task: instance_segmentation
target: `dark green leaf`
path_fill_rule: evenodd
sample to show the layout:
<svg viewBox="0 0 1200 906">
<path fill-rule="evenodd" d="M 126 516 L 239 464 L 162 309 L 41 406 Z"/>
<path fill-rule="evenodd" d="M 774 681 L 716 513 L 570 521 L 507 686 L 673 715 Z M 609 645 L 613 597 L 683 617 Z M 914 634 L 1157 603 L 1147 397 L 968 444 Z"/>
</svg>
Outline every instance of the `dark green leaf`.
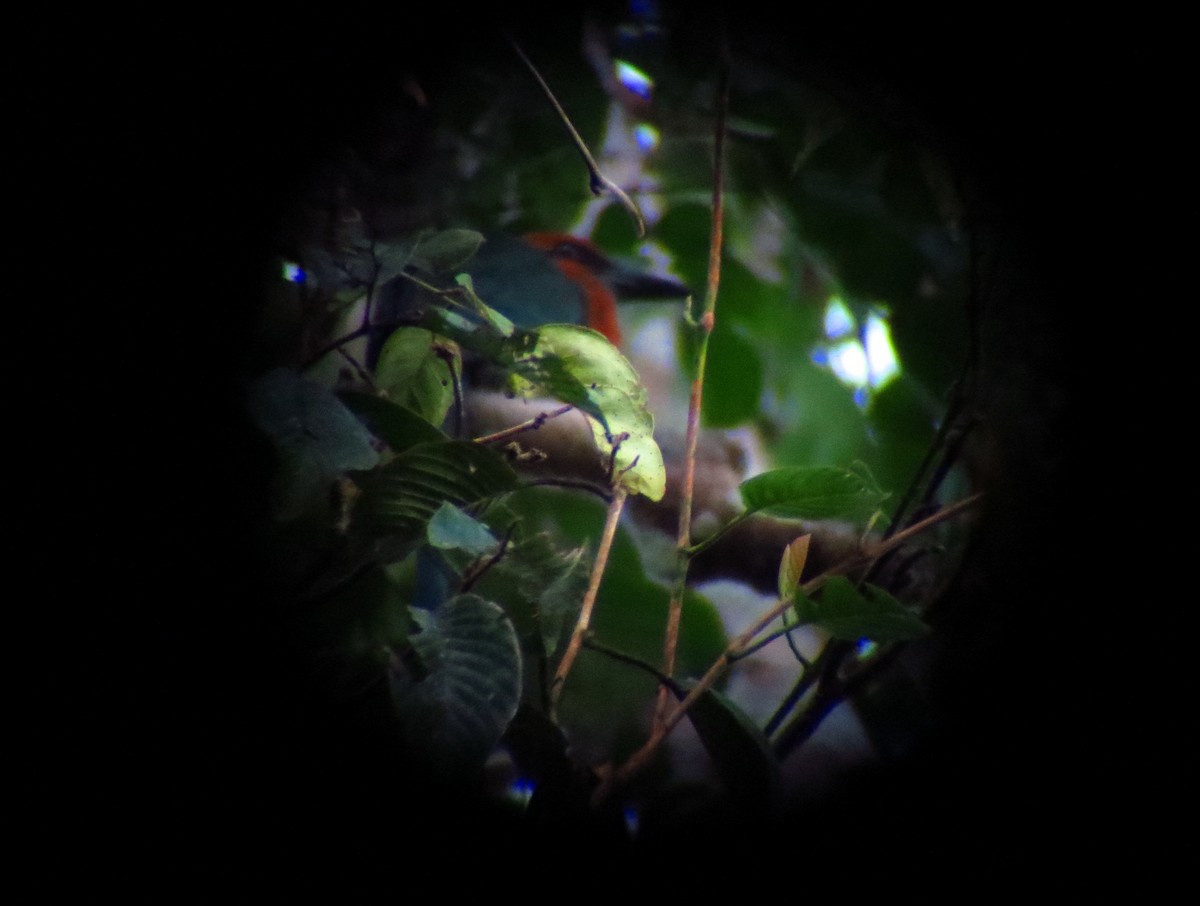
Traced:
<svg viewBox="0 0 1200 906">
<path fill-rule="evenodd" d="M 387 443 L 397 453 L 421 443 L 444 441 L 448 439 L 439 429 L 413 411 L 381 397 L 358 391 L 341 391 L 338 396 L 366 425 L 374 435 Z"/>
<path fill-rule="evenodd" d="M 703 396 L 703 421 L 706 427 L 732 428 L 752 420 L 758 414 L 763 387 L 763 366 L 755 347 L 731 328 L 724 319 L 718 318 L 716 327 L 710 336 Z"/>
<path fill-rule="evenodd" d="M 499 741 L 517 709 L 521 694 L 521 659 L 514 627 L 497 604 L 468 593 L 446 600 L 419 633 L 410 639 L 426 674 L 417 681 L 402 665 L 393 670 L 392 688 L 406 736 L 433 768 L 452 778 L 465 770 L 478 769 Z"/>
<path fill-rule="evenodd" d="M 413 252 L 413 262 L 433 274 L 450 274 L 459 270 L 476 252 L 484 239 L 481 233 L 466 229 L 448 229 L 433 234 L 420 240 Z"/>
<path fill-rule="evenodd" d="M 373 468 L 380 458 L 369 432 L 332 391 L 287 369 L 277 369 L 261 377 L 249 391 L 248 406 L 253 420 L 271 439 L 280 455 L 281 463 L 276 479 L 278 514 L 282 519 L 296 516 L 314 501 L 325 497 L 332 482 L 347 471 Z"/>
<path fill-rule="evenodd" d="M 779 517 L 807 519 L 842 519 L 863 523 L 876 513 L 887 495 L 865 477 L 850 471 L 829 467 L 794 467 L 775 470 L 761 474 L 742 483 L 740 489 L 747 510 L 751 512 L 762 510 Z"/>
<path fill-rule="evenodd" d="M 799 622 L 816 624 L 835 637 L 851 641 L 857 641 L 864 638 L 880 643 L 908 640 L 928 633 L 928 626 L 913 612 L 881 588 L 868 585 L 861 594 L 846 577 L 836 576 L 827 582 L 816 599 L 799 593 L 794 607 Z"/>
<path fill-rule="evenodd" d="M 408 243 L 386 242 L 377 243 L 368 241 L 365 246 L 372 251 L 374 259 L 374 285 L 383 286 L 397 277 L 407 269 L 412 261 L 412 248 Z"/>
<path fill-rule="evenodd" d="M 755 811 L 766 811 L 777 799 L 783 786 L 779 764 L 765 735 L 737 705 L 721 692 L 710 688 L 704 692 L 687 712 L 727 791 L 741 807 Z"/>
<path fill-rule="evenodd" d="M 411 446 L 384 467 L 355 477 L 361 493 L 352 513 L 353 525 L 370 534 L 391 535 L 412 539 L 422 535 L 426 524 L 444 502 L 462 506 L 516 488 L 517 476 L 498 454 L 484 447 L 467 442 L 446 441 Z"/>
</svg>

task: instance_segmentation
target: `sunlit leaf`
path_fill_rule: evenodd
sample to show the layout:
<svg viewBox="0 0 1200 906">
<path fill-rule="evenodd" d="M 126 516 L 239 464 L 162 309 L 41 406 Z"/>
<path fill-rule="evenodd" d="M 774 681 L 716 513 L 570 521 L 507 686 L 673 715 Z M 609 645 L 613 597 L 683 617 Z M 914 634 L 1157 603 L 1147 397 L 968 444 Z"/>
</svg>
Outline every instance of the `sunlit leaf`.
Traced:
<svg viewBox="0 0 1200 906">
<path fill-rule="evenodd" d="M 620 351 L 598 332 L 574 325 L 547 325 L 536 331 L 536 344 L 531 352 L 516 359 L 512 367 L 515 388 L 524 395 L 550 396 L 575 406 L 590 417 L 599 455 L 608 461 L 616 447 L 614 472 L 619 482 L 633 493 L 643 494 L 652 500 L 660 500 L 665 490 L 665 469 L 661 452 L 653 436 L 653 418 L 646 406 L 647 394 L 636 372 Z"/>
<path fill-rule="evenodd" d="M 830 467 L 791 467 L 766 472 L 745 481 L 740 487 L 742 497 L 748 512 L 763 511 L 785 518 L 818 519 L 842 519 L 862 523 L 874 515 L 887 495 L 868 478 L 851 471 Z"/>
<path fill-rule="evenodd" d="M 375 382 L 390 400 L 415 412 L 431 424 L 440 426 L 453 401 L 453 389 L 449 367 L 437 350 L 437 339 L 429 330 L 413 327 L 399 327 L 392 332 L 383 346 L 375 372 Z"/>
<path fill-rule="evenodd" d="M 855 641 L 865 638 L 878 643 L 901 641 L 917 638 L 928 632 L 928 626 L 913 612 L 881 588 L 867 584 L 861 594 L 848 579 L 837 575 L 829 580 L 816 598 L 798 593 L 794 610 L 800 623 L 816 624 L 834 637 Z"/>
<path fill-rule="evenodd" d="M 800 580 L 807 558 L 811 536 L 807 534 L 794 540 L 785 549 L 780 562 L 778 581 L 778 592 L 781 599 L 785 599 L 789 597 L 795 592 Z"/>
<path fill-rule="evenodd" d="M 425 673 L 418 680 L 402 664 L 392 670 L 392 689 L 407 740 L 427 759 L 431 767 L 452 777 L 461 770 L 479 768 L 498 742 L 516 712 L 521 696 L 521 659 L 514 627 L 497 604 L 467 593 L 447 600 L 432 614 L 421 632 L 410 638 Z"/>
</svg>

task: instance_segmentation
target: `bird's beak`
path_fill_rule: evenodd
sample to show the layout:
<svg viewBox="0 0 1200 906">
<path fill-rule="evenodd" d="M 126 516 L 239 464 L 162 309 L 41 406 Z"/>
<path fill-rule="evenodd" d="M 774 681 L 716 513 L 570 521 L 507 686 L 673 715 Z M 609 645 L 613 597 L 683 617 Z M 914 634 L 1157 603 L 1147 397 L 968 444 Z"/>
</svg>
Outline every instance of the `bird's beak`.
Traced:
<svg viewBox="0 0 1200 906">
<path fill-rule="evenodd" d="M 629 302 L 685 298 L 691 291 L 685 284 L 675 278 L 654 275 L 614 262 L 611 270 L 604 274 L 604 279 L 617 297 L 623 302 Z"/>
</svg>

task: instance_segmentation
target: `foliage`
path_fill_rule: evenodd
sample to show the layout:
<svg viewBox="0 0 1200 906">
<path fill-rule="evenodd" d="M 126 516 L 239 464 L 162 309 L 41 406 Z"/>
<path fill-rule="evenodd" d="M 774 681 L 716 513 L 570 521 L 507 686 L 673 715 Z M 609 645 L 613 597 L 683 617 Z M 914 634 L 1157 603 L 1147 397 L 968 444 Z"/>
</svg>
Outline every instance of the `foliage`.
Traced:
<svg viewBox="0 0 1200 906">
<path fill-rule="evenodd" d="M 294 573 L 289 593 L 313 606 L 313 635 L 347 687 L 385 674 L 397 723 L 414 760 L 438 778 L 480 778 L 498 752 L 550 796 L 552 771 L 532 751 L 530 726 L 557 728 L 555 757 L 585 767 L 600 784 L 599 766 L 628 764 L 645 748 L 660 683 L 670 690 L 704 746 L 723 793 L 751 812 L 769 812 L 781 795 L 780 761 L 788 755 L 721 687 L 757 642 L 727 630 L 716 607 L 697 589 L 682 590 L 690 558 L 754 515 L 795 527 L 796 541 L 778 550 L 778 600 L 758 631 L 779 620 L 789 633 L 806 626 L 823 641 L 873 642 L 876 650 L 929 633 L 919 594 L 905 602 L 894 573 L 876 571 L 891 532 L 912 524 L 910 487 L 932 511 L 944 486 L 921 471 L 965 352 L 960 320 L 965 257 L 935 160 L 779 75 L 734 81 L 727 160 L 728 236 L 721 260 L 715 329 L 705 334 L 685 312 L 671 310 L 677 359 L 666 383 L 675 409 L 655 408 L 636 362 L 598 333 L 576 324 L 517 324 L 492 305 L 471 274 L 488 230 L 590 226 L 591 236 L 612 255 L 634 256 L 642 248 L 622 207 L 582 198 L 580 173 L 552 108 L 530 99 L 527 72 L 488 73 L 489 116 L 472 101 L 483 74 L 464 72 L 457 104 L 447 101 L 439 140 L 478 164 L 437 185 L 440 214 L 420 230 L 397 230 L 365 215 L 364 191 L 375 208 L 426 209 L 428 185 L 415 180 L 391 195 L 384 180 L 346 178 L 347 208 L 335 211 L 336 230 L 292 237 L 298 307 L 315 315 L 283 367 L 266 371 L 250 391 L 249 410 L 277 452 L 275 557 L 317 565 Z M 766 468 L 740 482 L 738 510 L 697 544 L 659 556 L 636 525 L 620 524 L 605 559 L 598 558 L 606 515 L 628 493 L 645 505 L 670 499 L 675 466 L 659 444 L 657 420 L 675 414 L 692 378 L 702 381 L 702 422 L 709 429 L 752 429 L 766 448 Z M 698 162 L 711 150 L 712 111 L 668 87 L 689 78 L 683 71 L 662 71 L 661 144 L 639 163 L 656 177 L 652 242 L 691 287 L 707 285 L 713 172 Z M 562 403 L 585 415 L 602 488 L 547 487 L 524 471 L 542 425 L 513 425 L 502 439 L 463 435 L 463 395 L 485 386 L 534 400 L 542 422 Z M 813 357 L 834 344 L 823 315 L 833 297 L 852 315 L 851 338 L 861 338 L 872 315 L 886 314 L 902 370 L 889 384 L 849 386 Z M 808 540 L 815 520 L 835 522 L 865 541 L 858 556 L 814 570 Z M 600 139 L 596 95 L 587 79 L 554 84 L 586 142 Z M 554 679 L 589 594 L 597 614 L 558 699 Z M 645 805 L 672 782 L 669 756 L 658 749 L 648 781 L 617 793 Z M 674 600 L 682 613 L 673 671 L 660 670 Z M 633 334 L 662 316 L 661 306 L 623 313 Z M 798 689 L 817 681 L 814 665 L 797 656 Z M 384 338 L 372 315 L 385 305 L 391 322 Z M 867 656 L 846 664 L 870 670 Z"/>
</svg>

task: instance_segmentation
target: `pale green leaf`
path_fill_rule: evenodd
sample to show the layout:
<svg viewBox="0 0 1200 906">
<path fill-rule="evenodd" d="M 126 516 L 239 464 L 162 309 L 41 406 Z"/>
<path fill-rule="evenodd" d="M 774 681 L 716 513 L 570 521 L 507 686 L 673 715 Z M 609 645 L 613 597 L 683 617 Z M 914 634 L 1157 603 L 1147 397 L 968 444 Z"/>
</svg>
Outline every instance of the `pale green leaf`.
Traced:
<svg viewBox="0 0 1200 906">
<path fill-rule="evenodd" d="M 400 327 L 393 331 L 384 345 L 376 368 L 375 382 L 390 400 L 415 412 L 432 425 L 440 425 L 453 402 L 453 389 L 450 371 L 446 361 L 438 355 L 435 336 L 427 330 L 415 327 Z"/>
<path fill-rule="evenodd" d="M 606 462 L 612 458 L 616 479 L 631 492 L 642 494 L 655 501 L 660 500 L 665 492 L 665 468 L 661 452 L 653 436 L 653 417 L 646 406 L 647 394 L 631 364 L 604 336 L 593 330 L 575 325 L 546 325 L 535 332 L 536 342 L 531 351 L 516 358 L 511 369 L 514 389 L 525 396 L 549 396 L 574 406 L 589 416 L 598 453 Z"/>
<path fill-rule="evenodd" d="M 809 533 L 796 539 L 786 547 L 781 559 L 778 578 L 778 591 L 780 599 L 785 599 L 791 596 L 797 589 L 807 558 L 811 537 Z"/>
</svg>

